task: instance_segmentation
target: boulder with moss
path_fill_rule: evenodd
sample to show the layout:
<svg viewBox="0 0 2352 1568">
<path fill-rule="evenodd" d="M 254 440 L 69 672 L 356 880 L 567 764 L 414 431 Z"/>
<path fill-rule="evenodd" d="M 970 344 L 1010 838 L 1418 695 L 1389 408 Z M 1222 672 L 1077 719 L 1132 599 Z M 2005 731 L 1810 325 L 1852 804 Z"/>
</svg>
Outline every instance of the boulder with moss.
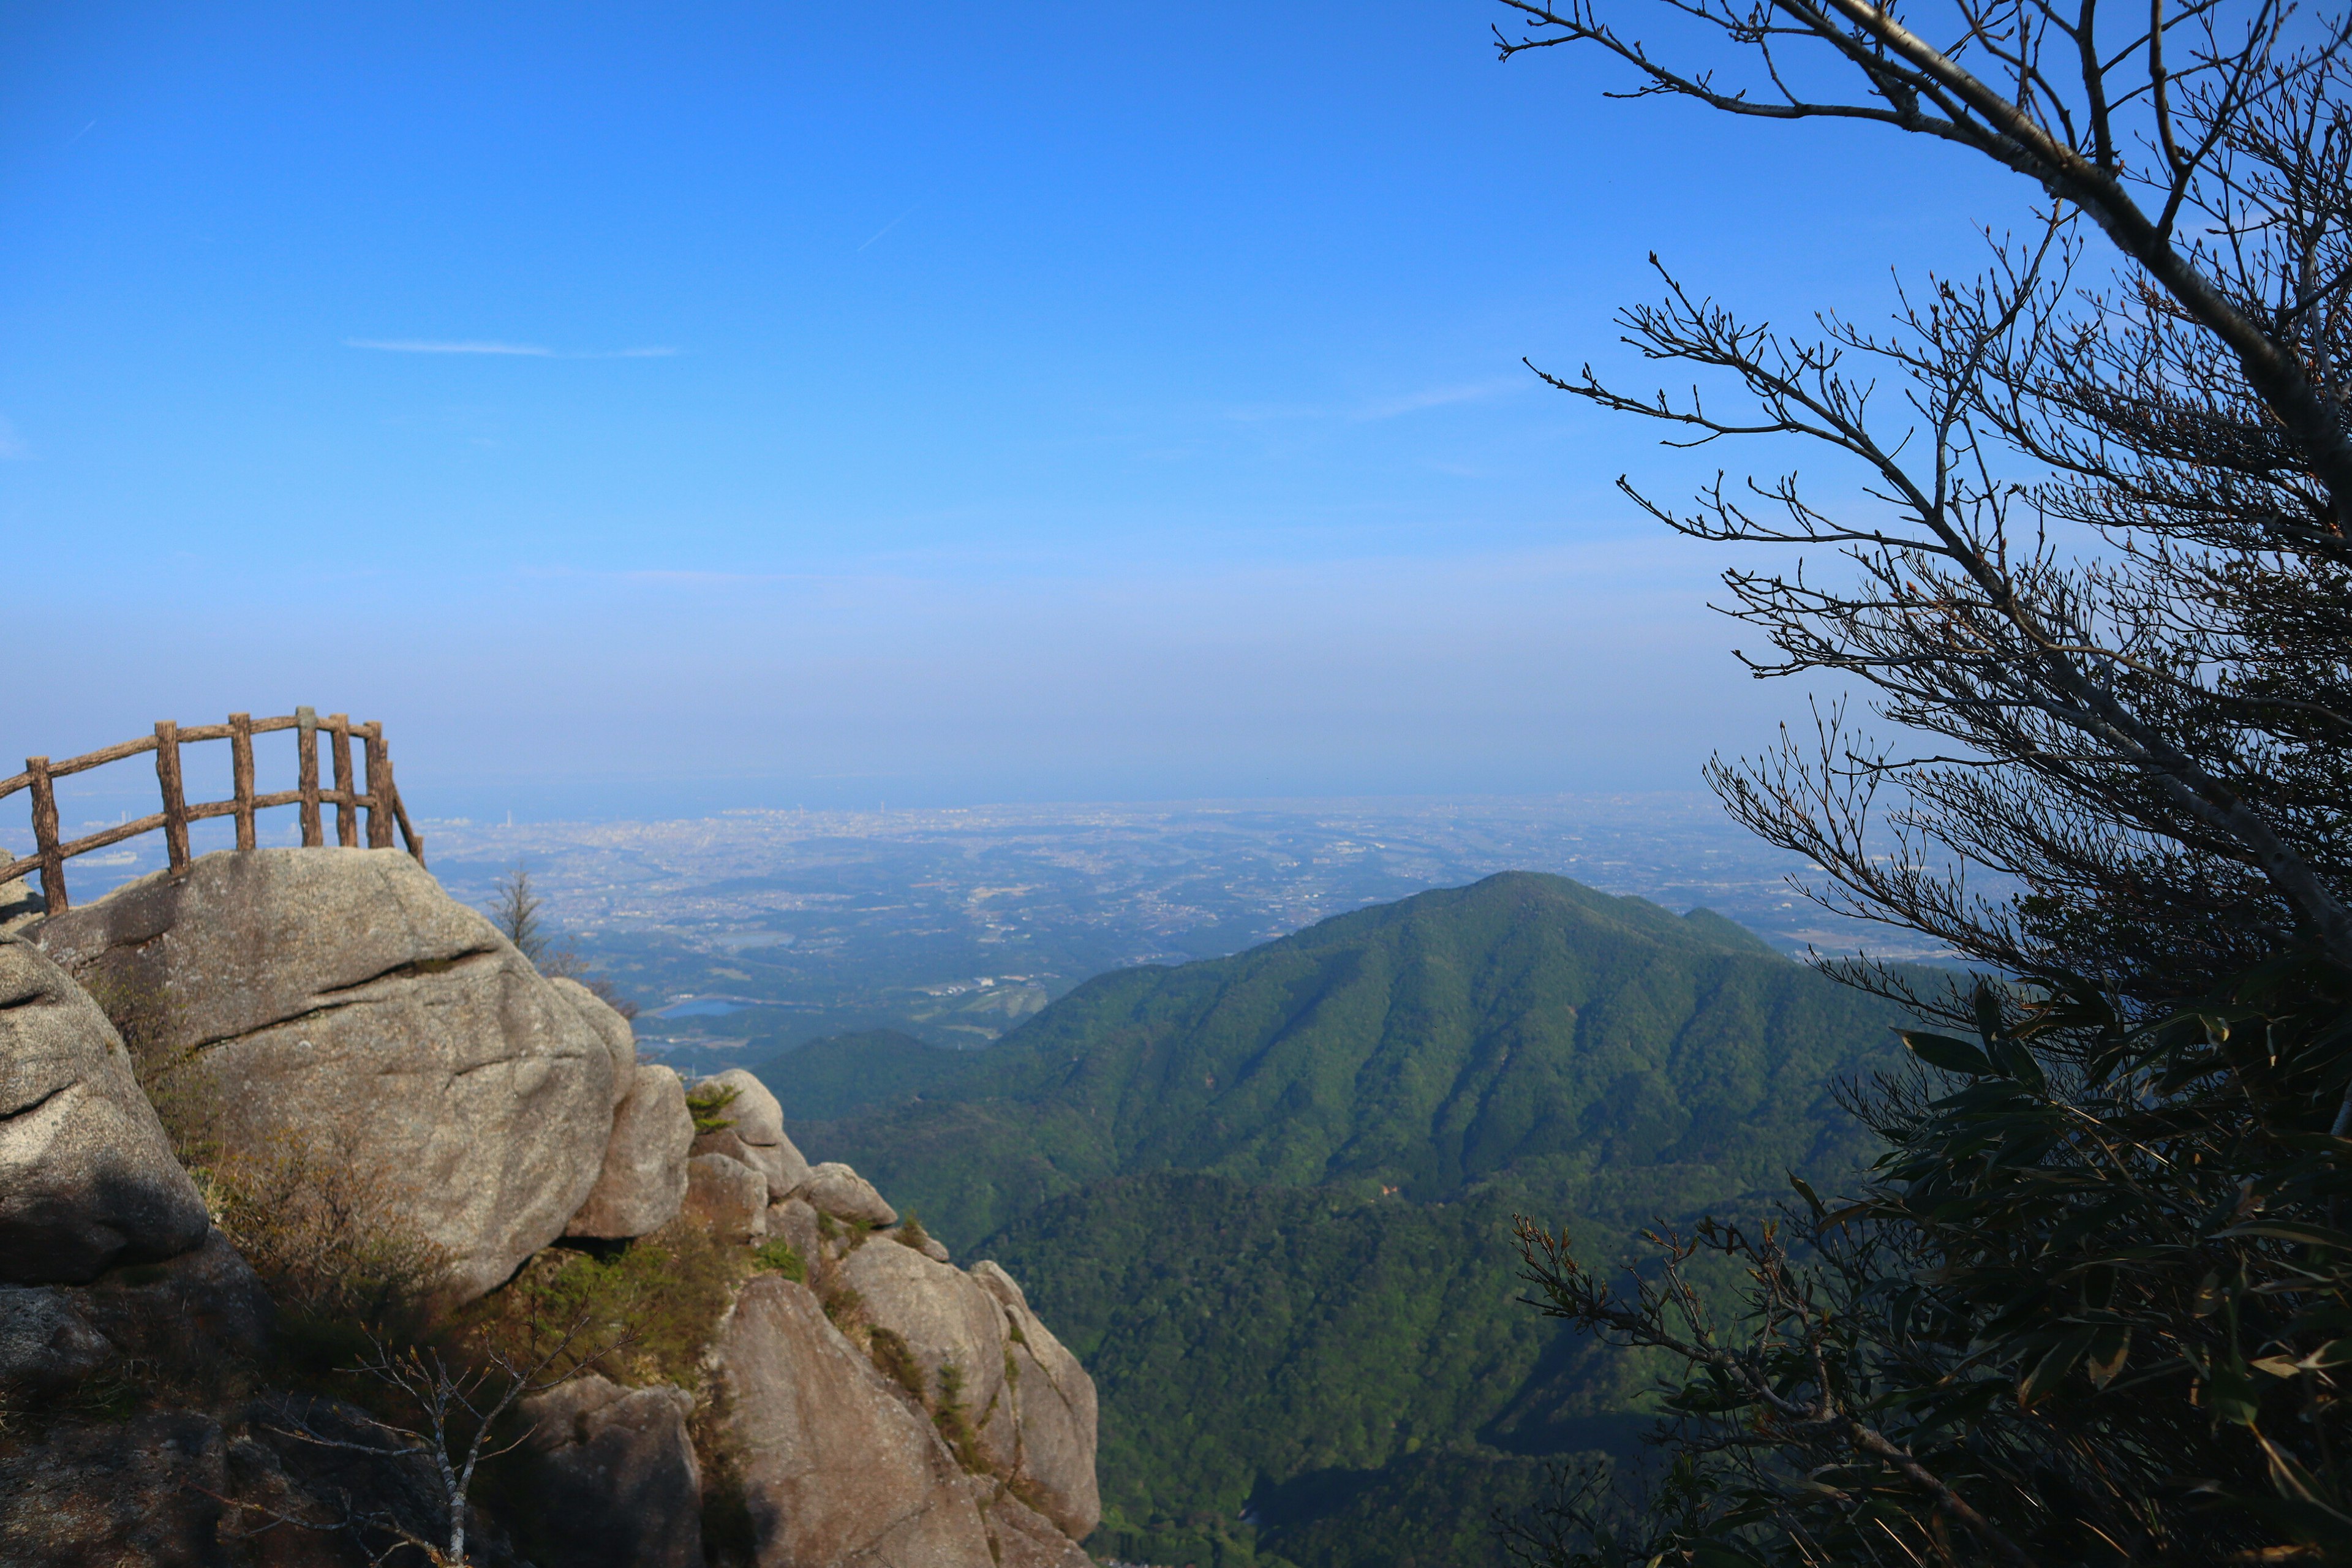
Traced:
<svg viewBox="0 0 2352 1568">
<path fill-rule="evenodd" d="M 205 1204 L 174 1154 L 158 1117 L 138 1084 L 132 1061 L 117 1030 L 94 1001 L 40 950 L 14 936 L 0 936 L 0 1281 L 28 1284 L 87 1281 L 113 1264 L 160 1260 L 194 1249 L 204 1242 L 211 1224 Z"/>
<path fill-rule="evenodd" d="M 205 1100 L 208 1136 L 230 1154 L 275 1159 L 292 1144 L 343 1164 L 381 1194 L 391 1213 L 449 1259 L 449 1286 L 459 1298 L 480 1295 L 565 1231 L 602 1173 L 614 1121 L 617 1046 L 568 994 L 544 978 L 480 913 L 456 902 L 415 859 L 393 850 L 302 848 L 216 853 L 135 882 L 33 928 L 39 944 L 130 1025 L 135 1048 L 174 1065 L 179 1089 Z"/>
<path fill-rule="evenodd" d="M 648 1235 L 678 1215 L 688 1192 L 689 1151 L 695 1141 L 684 1089 L 678 1076 L 667 1068 L 646 1063 L 631 1071 L 631 1091 L 615 1109 L 612 1129 L 597 1182 L 566 1228 L 573 1237 L 616 1239 Z"/>
</svg>

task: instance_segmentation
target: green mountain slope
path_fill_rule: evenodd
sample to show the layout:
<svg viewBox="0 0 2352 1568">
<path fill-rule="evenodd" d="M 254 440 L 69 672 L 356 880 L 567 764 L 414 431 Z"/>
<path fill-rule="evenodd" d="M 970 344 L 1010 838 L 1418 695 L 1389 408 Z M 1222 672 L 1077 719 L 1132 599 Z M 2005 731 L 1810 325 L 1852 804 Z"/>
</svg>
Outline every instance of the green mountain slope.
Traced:
<svg viewBox="0 0 2352 1568">
<path fill-rule="evenodd" d="M 1627 1444 L 1646 1373 L 1633 1359 L 1568 1339 L 1521 1304 L 1508 1229 L 1516 1212 L 1570 1226 L 1597 1252 L 1623 1256 L 1642 1225 L 1711 1208 L 1755 1212 L 1795 1169 L 1831 1178 L 1869 1152 L 1833 1101 L 1834 1082 L 1888 1060 L 1890 1010 L 1778 956 L 1744 931 L 1702 910 L 1686 917 L 1545 875 L 1509 874 L 1347 915 L 1225 960 L 1114 973 L 1086 984 L 992 1048 L 850 1116 L 793 1123 L 811 1158 L 847 1159 L 961 1253 L 1002 1259 L 1088 1367 L 1102 1394 L 1106 1551 L 1151 1561 L 1237 1565 L 1270 1552 L 1320 1568 L 1486 1560 L 1485 1509 L 1532 1494 L 1546 1456 Z"/>
<path fill-rule="evenodd" d="M 923 1099 L 798 1131 L 919 1210 L 936 1235 L 967 1247 L 1043 1201 L 1115 1174 L 1156 1170 L 1210 1172 L 1246 1183 L 1393 1188 L 1423 1202 L 1503 1171 L 1557 1178 L 1625 1166 L 1706 1165 L 1727 1193 L 1778 1183 L 1786 1168 L 1841 1165 L 1862 1150 L 1829 1098 L 1831 1082 L 1884 1047 L 1886 1009 L 1776 955 L 1719 916 L 1676 917 L 1641 900 L 1611 898 L 1559 877 L 1511 873 L 1347 915 L 1228 959 L 1114 972 L 1081 985 Z"/>
</svg>

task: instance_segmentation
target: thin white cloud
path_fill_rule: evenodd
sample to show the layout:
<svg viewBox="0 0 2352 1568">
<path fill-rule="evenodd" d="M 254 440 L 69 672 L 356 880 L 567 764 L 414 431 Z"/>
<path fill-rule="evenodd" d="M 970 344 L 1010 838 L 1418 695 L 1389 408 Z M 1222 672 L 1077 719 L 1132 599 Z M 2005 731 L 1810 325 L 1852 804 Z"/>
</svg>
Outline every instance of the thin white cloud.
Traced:
<svg viewBox="0 0 2352 1568">
<path fill-rule="evenodd" d="M 0 460 L 29 460 L 34 455 L 32 449 L 20 437 L 11 422 L 4 416 L 0 416 Z"/>
<path fill-rule="evenodd" d="M 1525 389 L 1532 379 L 1515 377 L 1433 387 L 1398 397 L 1367 405 L 1351 415 L 1357 420 L 1383 420 L 1431 408 L 1482 400 Z"/>
<path fill-rule="evenodd" d="M 361 349 L 404 353 L 507 355 L 511 356 L 552 357 L 555 352 L 543 346 L 488 341 L 345 340 L 346 346 Z"/>
<path fill-rule="evenodd" d="M 345 339 L 346 347 L 382 352 L 431 354 L 467 354 L 577 359 L 635 359 L 669 357 L 680 353 L 674 346 L 645 346 L 609 351 L 559 351 L 541 345 L 490 341 L 370 340 Z"/>
</svg>

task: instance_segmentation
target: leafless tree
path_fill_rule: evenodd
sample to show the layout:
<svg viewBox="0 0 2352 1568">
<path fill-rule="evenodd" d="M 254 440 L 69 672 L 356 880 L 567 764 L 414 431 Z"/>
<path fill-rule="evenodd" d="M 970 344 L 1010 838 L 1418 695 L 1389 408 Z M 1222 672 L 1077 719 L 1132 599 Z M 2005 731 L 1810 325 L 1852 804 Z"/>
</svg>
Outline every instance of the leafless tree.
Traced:
<svg viewBox="0 0 2352 1568">
<path fill-rule="evenodd" d="M 520 1399 L 577 1374 L 583 1367 L 573 1355 L 576 1331 L 537 1339 L 526 1352 L 490 1346 L 473 1361 L 453 1361 L 434 1348 L 393 1345 L 379 1338 L 353 1370 L 385 1387 L 405 1415 L 383 1415 L 343 1405 L 284 1399 L 278 1403 L 270 1426 L 278 1435 L 317 1449 L 428 1473 L 442 1528 L 434 1539 L 421 1534 L 391 1508 L 362 1506 L 341 1497 L 326 1519 L 254 1502 L 223 1499 L 231 1508 L 258 1515 L 264 1523 L 251 1533 L 283 1524 L 313 1530 L 354 1531 L 390 1542 L 378 1561 L 404 1547 L 415 1549 L 435 1568 L 467 1568 L 471 1496 L 478 1466 L 527 1442 L 530 1431 L 502 1435 L 500 1423 Z"/>
<path fill-rule="evenodd" d="M 533 890 L 527 865 L 519 858 L 498 883 L 490 917 L 502 934 L 536 964 L 546 954 L 550 942 L 540 914 L 544 901 Z"/>
<path fill-rule="evenodd" d="M 1860 121 L 1979 153 L 2040 186 L 2037 223 L 1972 280 L 1916 280 L 1884 331 L 1828 315 L 1810 342 L 1755 326 L 1669 278 L 1662 301 L 1622 314 L 1627 341 L 1648 359 L 1727 380 L 1730 401 L 1615 389 L 1586 369 L 1546 380 L 1603 406 L 1664 422 L 1685 446 L 1750 435 L 1817 442 L 1860 468 L 1853 492 L 1824 500 L 1787 476 L 1712 483 L 1685 509 L 1633 498 L 1669 525 L 1701 540 L 1828 549 L 1844 563 L 1727 572 L 1728 610 L 1770 645 L 1746 661 L 1759 678 L 1822 672 L 1863 692 L 1904 737 L 1875 742 L 1835 702 L 1765 758 L 1710 769 L 1734 815 L 1822 868 L 1811 893 L 1833 907 L 1926 933 L 2004 972 L 2058 975 L 2154 1010 L 2279 947 L 2299 944 L 2352 971 L 2352 439 L 2344 413 L 2352 333 L 2351 147 L 2342 18 L 2305 19 L 2270 0 L 2156 0 L 2137 11 L 2085 0 L 1952 0 L 1911 13 L 1867 0 L 1499 0 L 1515 16 L 1501 53 L 1583 45 L 1631 73 L 1628 96 L 1688 99 L 1738 119 Z M 1682 36 L 1672 50 L 1651 47 L 1629 29 L 1639 14 Z M 1901 993 L 1898 975 L 1855 963 L 1853 978 Z M 1958 997 L 1918 1002 L 1961 1019 Z"/>
</svg>

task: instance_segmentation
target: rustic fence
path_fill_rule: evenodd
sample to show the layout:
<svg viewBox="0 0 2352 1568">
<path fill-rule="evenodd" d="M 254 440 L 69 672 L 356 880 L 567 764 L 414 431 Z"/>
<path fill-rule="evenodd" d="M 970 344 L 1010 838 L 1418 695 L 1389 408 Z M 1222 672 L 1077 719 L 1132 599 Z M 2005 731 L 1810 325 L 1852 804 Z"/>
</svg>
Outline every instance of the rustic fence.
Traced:
<svg viewBox="0 0 2352 1568">
<path fill-rule="evenodd" d="M 335 807 L 337 844 L 359 847 L 362 810 L 367 847 L 394 847 L 394 825 L 411 854 L 423 864 L 425 845 L 402 807 L 380 721 L 354 724 L 342 713 L 321 718 L 306 706 L 290 715 L 256 720 L 247 713 L 230 714 L 226 723 L 184 727 L 168 721 L 156 723 L 153 734 L 60 762 L 27 757 L 25 773 L 0 781 L 0 800 L 29 789 L 35 853 L 11 860 L 0 850 L 0 886 L 38 869 L 46 908 L 52 913 L 69 908 L 63 867 L 67 859 L 160 829 L 165 836 L 171 868 L 180 869 L 190 862 L 189 825 L 199 820 L 234 816 L 237 849 L 257 847 L 256 814 L 263 809 L 299 806 L 303 846 L 323 846 L 323 807 Z M 153 752 L 163 810 L 70 841 L 60 838 L 54 780 L 149 752 Z M 228 800 L 191 804 L 184 798 L 182 746 L 223 739 L 229 742 L 234 795 Z M 256 794 L 253 736 L 289 730 L 298 732 L 298 784 L 291 790 Z M 329 737 L 334 783 L 329 789 L 320 784 L 320 733 Z M 365 790 L 356 787 L 352 742 L 362 744 Z"/>
</svg>

